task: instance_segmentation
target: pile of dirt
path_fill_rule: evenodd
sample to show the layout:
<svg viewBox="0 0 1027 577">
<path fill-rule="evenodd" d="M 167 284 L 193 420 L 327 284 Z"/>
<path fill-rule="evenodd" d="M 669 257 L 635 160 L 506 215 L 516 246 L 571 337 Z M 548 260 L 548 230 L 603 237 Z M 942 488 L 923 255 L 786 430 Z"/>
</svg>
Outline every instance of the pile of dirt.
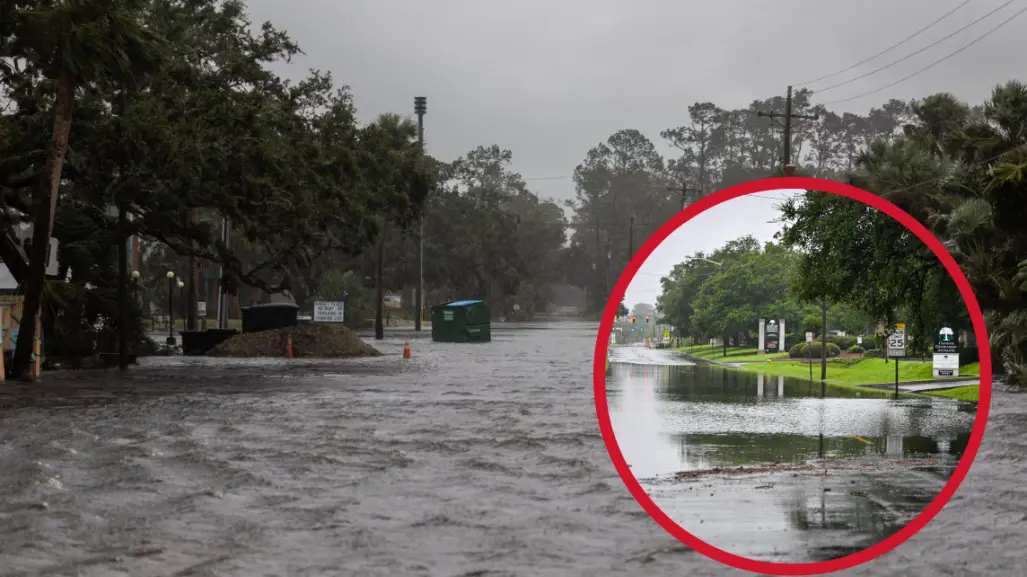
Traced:
<svg viewBox="0 0 1027 577">
<path fill-rule="evenodd" d="M 299 358 L 338 358 L 380 356 L 380 352 L 366 343 L 344 326 L 336 324 L 299 323 L 296 327 L 290 328 L 238 334 L 223 342 L 208 353 L 207 356 L 234 357 L 284 357 L 289 333 L 292 333 L 293 356 Z"/>
</svg>

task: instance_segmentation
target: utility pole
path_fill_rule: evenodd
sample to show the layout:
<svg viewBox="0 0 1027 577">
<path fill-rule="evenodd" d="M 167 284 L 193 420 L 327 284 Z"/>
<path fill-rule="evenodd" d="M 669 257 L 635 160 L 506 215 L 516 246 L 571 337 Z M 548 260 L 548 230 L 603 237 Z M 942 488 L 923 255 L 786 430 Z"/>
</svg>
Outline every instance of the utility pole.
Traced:
<svg viewBox="0 0 1027 577">
<path fill-rule="evenodd" d="M 791 175 L 794 170 L 791 161 L 791 153 L 792 119 L 817 120 L 818 115 L 797 115 L 792 113 L 792 86 L 788 86 L 784 113 L 768 112 L 759 111 L 757 115 L 761 117 L 768 117 L 772 119 L 783 118 L 783 133 L 784 137 L 783 148 L 782 162 L 786 175 Z"/>
<path fill-rule="evenodd" d="M 687 204 L 688 193 L 693 192 L 701 194 L 702 192 L 700 187 L 700 189 L 689 187 L 687 185 L 683 185 L 679 187 L 667 187 L 667 191 L 673 191 L 680 192 L 681 196 L 681 210 L 684 210 Z"/>
<path fill-rule="evenodd" d="M 633 236 L 633 230 L 636 216 L 633 213 L 630 217 L 629 228 L 629 248 L 628 259 L 630 260 L 633 256 L 634 251 Z"/>
<path fill-rule="evenodd" d="M 607 239 L 603 274 L 604 286 L 604 294 L 608 296 L 610 291 L 609 284 L 609 277 L 610 261 L 612 256 L 611 252 L 611 248 L 609 239 Z"/>
<path fill-rule="evenodd" d="M 423 251 L 424 221 L 423 208 L 419 224 L 417 264 L 418 272 L 418 283 L 415 292 L 416 309 L 415 328 L 415 332 L 420 332 L 422 328 L 423 304 Z M 424 146 L 424 116 L 426 112 L 426 97 L 420 96 L 414 98 L 414 102 L 415 112 L 418 118 L 418 141 L 422 151 Z"/>
<path fill-rule="evenodd" d="M 129 312 L 127 305 L 127 294 L 128 272 L 127 268 L 128 252 L 126 233 L 127 217 L 124 199 L 115 197 L 118 218 L 117 229 L 118 249 L 118 277 L 119 281 L 117 287 L 118 311 L 118 356 L 119 370 L 123 371 L 127 369 Z M 117 103 L 118 129 L 118 135 L 122 145 L 125 145 L 124 124 L 123 117 L 126 105 L 126 96 L 123 90 L 119 95 Z M 124 167 L 122 164 L 119 168 L 119 177 L 124 178 Z"/>
<path fill-rule="evenodd" d="M 379 236 L 377 250 L 376 277 L 376 305 L 375 328 L 375 339 L 380 340 L 384 338 L 384 330 L 383 321 L 384 313 L 383 309 L 384 297 L 383 275 L 384 261 L 384 250 L 386 226 L 386 217 L 383 215 L 379 232 Z"/>
<path fill-rule="evenodd" d="M 828 327 L 827 326 L 827 320 L 828 304 L 825 298 L 821 302 L 822 308 L 822 351 L 821 373 L 822 395 L 826 394 L 824 391 L 826 387 L 826 367 L 827 351 L 826 346 L 827 342 L 826 339 Z"/>
</svg>

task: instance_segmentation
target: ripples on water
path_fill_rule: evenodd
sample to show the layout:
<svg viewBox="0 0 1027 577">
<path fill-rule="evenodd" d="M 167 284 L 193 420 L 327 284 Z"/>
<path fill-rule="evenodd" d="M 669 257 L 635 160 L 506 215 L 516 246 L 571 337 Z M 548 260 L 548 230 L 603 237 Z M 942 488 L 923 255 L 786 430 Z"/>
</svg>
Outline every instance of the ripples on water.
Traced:
<svg viewBox="0 0 1027 577">
<path fill-rule="evenodd" d="M 31 390 L 9 382 L 0 389 L 0 575 L 183 575 L 524 576 L 644 575 L 648 577 L 732 575 L 738 574 L 686 549 L 649 519 L 618 479 L 599 435 L 591 392 L 595 325 L 569 323 L 512 330 L 497 327 L 490 345 L 434 345 L 419 338 L 412 342 L 413 360 L 401 360 L 402 338 L 377 344 L 388 357 L 335 363 L 150 359 L 124 380 L 111 374 L 53 375 Z M 1025 537 L 1022 452 L 1027 426 L 1027 403 L 1017 396 L 999 394 L 980 463 L 955 500 L 926 531 L 898 551 L 852 575 L 1016 575 L 1023 564 L 1019 546 Z"/>
</svg>

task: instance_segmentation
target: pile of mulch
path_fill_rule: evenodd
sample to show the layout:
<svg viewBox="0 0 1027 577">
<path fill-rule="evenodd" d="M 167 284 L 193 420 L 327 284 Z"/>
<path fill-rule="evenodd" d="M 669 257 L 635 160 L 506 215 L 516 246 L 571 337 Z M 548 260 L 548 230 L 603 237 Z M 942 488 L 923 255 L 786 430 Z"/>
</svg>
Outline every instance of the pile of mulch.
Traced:
<svg viewBox="0 0 1027 577">
<path fill-rule="evenodd" d="M 287 335 L 292 332 L 293 356 L 297 358 L 346 358 L 379 356 L 383 354 L 369 345 L 344 326 L 336 324 L 299 323 L 296 327 L 290 328 L 238 334 L 223 342 L 208 353 L 207 356 L 234 357 L 285 357 Z"/>
</svg>

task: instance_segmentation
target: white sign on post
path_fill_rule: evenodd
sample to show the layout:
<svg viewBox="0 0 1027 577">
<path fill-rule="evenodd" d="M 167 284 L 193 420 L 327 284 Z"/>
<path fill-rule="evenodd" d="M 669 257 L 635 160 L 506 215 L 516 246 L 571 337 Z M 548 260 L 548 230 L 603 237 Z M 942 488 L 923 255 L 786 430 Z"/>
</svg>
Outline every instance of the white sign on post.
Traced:
<svg viewBox="0 0 1027 577">
<path fill-rule="evenodd" d="M 933 356 L 933 375 L 935 378 L 942 377 L 952 377 L 959 376 L 959 354 L 941 354 L 935 353 Z"/>
<path fill-rule="evenodd" d="M 345 303 L 341 301 L 314 301 L 313 321 L 323 323 L 342 323 L 344 319 L 344 313 Z"/>
<path fill-rule="evenodd" d="M 813 341 L 813 332 L 806 332 L 805 337 L 806 342 L 808 343 L 812 343 Z"/>
<path fill-rule="evenodd" d="M 857 336 L 857 344 L 862 345 L 863 341 L 863 337 L 861 336 Z"/>
<path fill-rule="evenodd" d="M 906 353 L 906 334 L 905 325 L 897 325 L 897 327 L 893 333 L 889 336 L 887 345 L 889 357 L 904 357 Z"/>
<path fill-rule="evenodd" d="M 207 303 L 204 301 L 199 301 L 196 303 L 197 317 L 207 317 Z"/>
</svg>

